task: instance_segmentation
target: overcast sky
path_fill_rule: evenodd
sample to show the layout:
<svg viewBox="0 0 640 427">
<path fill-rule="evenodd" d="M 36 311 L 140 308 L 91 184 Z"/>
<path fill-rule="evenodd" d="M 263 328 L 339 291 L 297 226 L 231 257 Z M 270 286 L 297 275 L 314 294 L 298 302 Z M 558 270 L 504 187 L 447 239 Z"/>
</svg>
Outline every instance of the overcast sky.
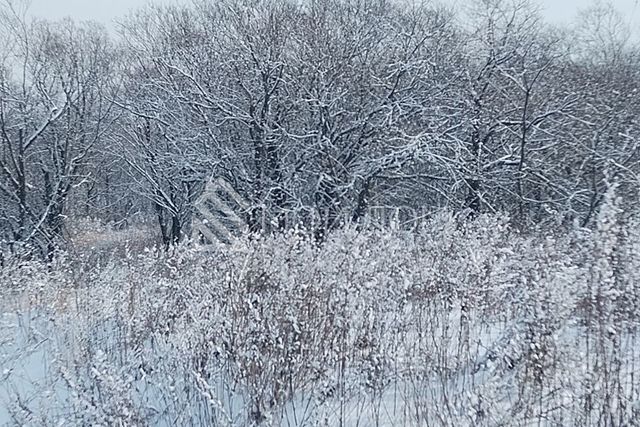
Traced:
<svg viewBox="0 0 640 427">
<path fill-rule="evenodd" d="M 168 3 L 179 2 L 185 3 L 189 0 L 32 0 L 31 12 L 36 16 L 56 19 L 68 16 L 82 20 L 95 20 L 110 25 L 115 18 L 125 15 L 130 9 L 145 5 L 150 2 L 157 3 Z M 543 7 L 546 18 L 551 22 L 557 23 L 570 22 L 579 8 L 584 8 L 590 4 L 592 0 L 538 0 Z M 640 28 L 640 0 L 614 0 L 610 2 L 617 8 L 622 11 L 634 26 L 636 31 Z"/>
</svg>

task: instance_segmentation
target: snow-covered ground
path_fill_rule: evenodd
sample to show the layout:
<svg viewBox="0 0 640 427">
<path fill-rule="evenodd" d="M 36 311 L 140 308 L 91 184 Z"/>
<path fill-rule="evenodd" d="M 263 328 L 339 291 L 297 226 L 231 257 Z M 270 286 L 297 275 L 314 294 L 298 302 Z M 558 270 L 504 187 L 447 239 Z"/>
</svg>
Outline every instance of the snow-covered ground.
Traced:
<svg viewBox="0 0 640 427">
<path fill-rule="evenodd" d="M 240 241 L 231 246 L 203 251 L 186 247 L 171 253 L 149 251 L 83 270 L 64 260 L 49 268 L 33 266 L 2 270 L 0 279 L 17 287 L 18 303 L 3 304 L 0 333 L 0 425 L 34 425 L 407 426 L 633 425 L 640 414 L 640 352 L 636 303 L 639 299 L 637 243 L 617 243 L 616 262 L 602 255 L 609 247 L 603 235 L 568 236 L 564 239 L 521 237 L 493 220 L 481 219 L 461 231 L 446 220 L 415 236 L 347 231 L 332 237 L 321 247 L 296 236 Z"/>
</svg>

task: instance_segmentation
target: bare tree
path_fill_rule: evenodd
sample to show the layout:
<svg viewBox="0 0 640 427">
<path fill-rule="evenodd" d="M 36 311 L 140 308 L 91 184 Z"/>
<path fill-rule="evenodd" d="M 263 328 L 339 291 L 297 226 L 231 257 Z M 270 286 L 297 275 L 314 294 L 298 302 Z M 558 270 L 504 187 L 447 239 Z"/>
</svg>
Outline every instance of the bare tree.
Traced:
<svg viewBox="0 0 640 427">
<path fill-rule="evenodd" d="M 613 111 L 633 114 L 632 98 L 612 97 L 623 80 L 632 78 L 633 57 L 623 45 L 629 42 L 610 9 L 598 9 L 586 18 L 574 51 L 566 34 L 545 26 L 531 1 L 489 0 L 474 3 L 459 23 L 454 11 L 431 5 L 381 0 L 365 3 L 353 0 L 273 1 L 226 0 L 214 3 L 201 1 L 190 7 L 149 7 L 134 14 L 123 26 L 126 90 L 115 102 L 124 116 L 111 139 L 133 190 L 151 202 L 166 244 L 177 241 L 189 230 L 194 201 L 210 176 L 224 176 L 251 205 L 245 217 L 252 230 L 282 229 L 292 212 L 309 224 L 316 220 L 320 235 L 346 221 L 359 221 L 371 205 L 445 206 L 477 212 L 507 211 L 522 224 L 537 223 L 557 216 L 590 218 L 604 189 L 604 163 L 617 162 L 616 171 L 629 170 L 635 155 L 628 119 L 613 130 L 608 121 Z M 624 135 L 624 145 L 584 148 L 585 142 L 598 126 Z M 597 190 L 585 188 L 587 177 L 595 177 Z M 605 53 L 589 55 L 598 45 Z M 631 181 L 633 174 L 616 174 Z"/>
<path fill-rule="evenodd" d="M 571 39 L 574 49 L 570 66 L 571 71 L 564 83 L 580 98 L 580 102 L 572 112 L 574 119 L 571 125 L 563 128 L 571 153 L 563 162 L 573 183 L 572 216 L 580 219 L 582 225 L 588 225 L 593 219 L 610 185 L 615 181 L 620 185 L 618 191 L 624 194 L 626 202 L 632 205 L 637 200 L 638 176 L 638 126 L 637 113 L 640 107 L 637 94 L 640 89 L 640 76 L 637 71 L 640 58 L 637 48 L 630 43 L 630 31 L 621 15 L 611 5 L 596 4 L 582 11 Z"/>
<path fill-rule="evenodd" d="M 5 238 L 11 245 L 18 243 L 33 243 L 51 253 L 63 233 L 65 203 L 73 187 L 83 181 L 83 165 L 89 153 L 106 130 L 111 108 L 103 93 L 109 82 L 109 44 L 104 30 L 91 26 L 78 27 L 69 21 L 53 24 L 42 22 L 29 23 L 11 3 L 3 5 L 1 17 L 5 26 L 11 29 L 8 42 L 9 54 L 4 57 L 3 74 L 0 80 L 0 169 L 1 173 L 0 188 L 4 202 L 0 213 L 3 218 Z"/>
</svg>

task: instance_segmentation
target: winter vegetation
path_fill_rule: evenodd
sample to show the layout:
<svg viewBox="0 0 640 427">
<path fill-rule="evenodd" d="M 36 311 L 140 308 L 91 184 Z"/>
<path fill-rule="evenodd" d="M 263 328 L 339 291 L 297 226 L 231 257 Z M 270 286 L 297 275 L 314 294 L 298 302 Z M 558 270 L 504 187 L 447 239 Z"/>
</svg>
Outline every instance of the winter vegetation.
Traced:
<svg viewBox="0 0 640 427">
<path fill-rule="evenodd" d="M 26 2 L 0 0 L 0 425 L 253 426 L 640 426 L 640 212 L 637 208 L 640 164 L 640 47 L 615 8 L 599 2 L 583 10 L 571 28 L 552 28 L 540 18 L 535 2 L 523 0 L 474 0 L 451 6 L 435 2 L 385 0 L 195 0 L 184 6 L 148 6 L 122 18 L 116 35 L 91 22 L 28 20 Z M 205 197 L 214 181 L 225 194 Z M 214 227 L 229 232 L 218 240 Z"/>
<path fill-rule="evenodd" d="M 190 245 L 89 260 L 59 257 L 49 266 L 36 261 L 8 263 L 2 271 L 4 299 L 1 399 L 6 420 L 15 425 L 141 425 L 424 426 L 635 425 L 640 416 L 639 319 L 640 228 L 637 219 L 623 217 L 614 199 L 605 201 L 594 230 L 581 229 L 568 234 L 538 234 L 526 237 L 510 228 L 506 220 L 484 215 L 468 221 L 449 214 L 437 215 L 413 232 L 344 229 L 332 232 L 321 246 L 298 231 L 209 247 L 206 253 Z"/>
</svg>

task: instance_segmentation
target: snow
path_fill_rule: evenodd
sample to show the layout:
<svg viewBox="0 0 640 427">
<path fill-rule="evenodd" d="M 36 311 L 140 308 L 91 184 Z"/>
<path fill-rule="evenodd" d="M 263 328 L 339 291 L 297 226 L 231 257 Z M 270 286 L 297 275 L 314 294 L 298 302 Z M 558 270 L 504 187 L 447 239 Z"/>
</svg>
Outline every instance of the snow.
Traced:
<svg viewBox="0 0 640 427">
<path fill-rule="evenodd" d="M 637 418 L 640 383 L 636 373 L 640 352 L 636 317 L 618 309 L 636 299 L 637 252 L 625 250 L 612 271 L 599 254 L 610 249 L 613 226 L 588 234 L 550 239 L 516 235 L 490 218 L 481 218 L 461 232 L 439 222 L 409 238 L 403 233 L 340 231 L 321 246 L 293 235 L 254 240 L 244 239 L 205 251 L 187 246 L 169 253 L 150 251 L 91 269 L 85 276 L 66 268 L 46 270 L 23 282 L 26 303 L 3 306 L 0 348 L 0 425 L 277 425 L 294 426 L 543 425 L 597 425 L 602 416 L 615 417 L 616 423 Z M 607 312 L 589 311 L 590 294 Z M 24 275 L 26 270 L 3 271 L 3 280 Z M 598 277 L 617 278 L 604 283 L 594 282 Z M 617 282 L 626 292 L 610 292 Z"/>
</svg>

